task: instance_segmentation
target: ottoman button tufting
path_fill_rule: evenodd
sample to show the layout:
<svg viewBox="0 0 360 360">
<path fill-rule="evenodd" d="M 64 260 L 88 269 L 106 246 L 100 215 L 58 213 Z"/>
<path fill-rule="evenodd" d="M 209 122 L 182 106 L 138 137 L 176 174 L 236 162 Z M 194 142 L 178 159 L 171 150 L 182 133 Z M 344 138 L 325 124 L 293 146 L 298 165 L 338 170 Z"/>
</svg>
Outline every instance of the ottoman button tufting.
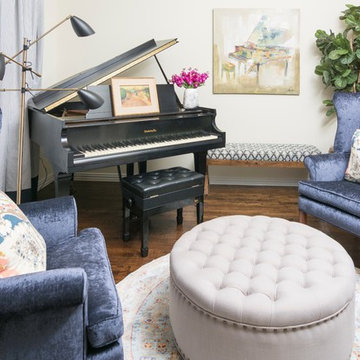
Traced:
<svg viewBox="0 0 360 360">
<path fill-rule="evenodd" d="M 281 219 L 265 217 L 232 216 L 218 218 L 198 225 L 181 237 L 174 245 L 170 259 L 170 320 L 179 350 L 186 359 L 197 360 L 264 360 L 317 360 L 322 358 L 328 360 L 346 360 L 350 357 L 354 333 L 354 306 L 355 276 L 353 262 L 341 245 L 323 233 L 308 226 Z"/>
</svg>

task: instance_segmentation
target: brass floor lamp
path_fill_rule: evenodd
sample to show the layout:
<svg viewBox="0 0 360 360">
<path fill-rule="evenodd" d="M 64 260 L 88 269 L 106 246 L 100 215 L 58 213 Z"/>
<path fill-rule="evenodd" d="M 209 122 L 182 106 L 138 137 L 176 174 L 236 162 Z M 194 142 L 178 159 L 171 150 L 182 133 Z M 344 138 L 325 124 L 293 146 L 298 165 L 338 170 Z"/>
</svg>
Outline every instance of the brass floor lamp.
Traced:
<svg viewBox="0 0 360 360">
<path fill-rule="evenodd" d="M 90 91 L 83 89 L 77 89 L 69 88 L 63 89 L 59 88 L 43 89 L 37 89 L 29 88 L 26 81 L 27 73 L 28 71 L 38 77 L 42 75 L 33 70 L 27 61 L 28 49 L 35 44 L 62 24 L 68 20 L 70 20 L 74 31 L 78 37 L 82 37 L 94 34 L 94 30 L 85 22 L 78 17 L 69 15 L 64 19 L 46 32 L 33 41 L 31 41 L 24 37 L 23 48 L 11 57 L 5 54 L 0 52 L 0 80 L 3 80 L 5 73 L 5 67 L 9 62 L 13 62 L 22 68 L 21 85 L 20 89 L 4 89 L 0 88 L 0 91 L 15 91 L 20 92 L 20 115 L 19 128 L 18 151 L 17 174 L 16 204 L 21 204 L 22 176 L 23 153 L 24 131 L 25 109 L 26 109 L 25 96 L 26 92 L 37 91 L 77 91 L 80 100 L 86 104 L 91 110 L 100 107 L 103 103 L 103 99 L 98 95 Z M 22 58 L 21 62 L 14 60 L 22 53 Z"/>
</svg>

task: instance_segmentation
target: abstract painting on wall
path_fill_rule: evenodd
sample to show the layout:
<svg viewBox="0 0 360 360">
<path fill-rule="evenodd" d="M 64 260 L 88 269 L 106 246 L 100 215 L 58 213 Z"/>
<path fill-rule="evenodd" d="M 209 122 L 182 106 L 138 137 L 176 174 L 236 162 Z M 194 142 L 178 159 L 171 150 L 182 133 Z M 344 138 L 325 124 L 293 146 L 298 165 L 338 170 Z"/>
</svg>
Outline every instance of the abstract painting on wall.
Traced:
<svg viewBox="0 0 360 360">
<path fill-rule="evenodd" d="M 300 84 L 299 24 L 300 11 L 296 9 L 214 9 L 213 34 L 213 93 L 280 94 L 288 94 L 295 95 L 299 94 Z"/>
</svg>

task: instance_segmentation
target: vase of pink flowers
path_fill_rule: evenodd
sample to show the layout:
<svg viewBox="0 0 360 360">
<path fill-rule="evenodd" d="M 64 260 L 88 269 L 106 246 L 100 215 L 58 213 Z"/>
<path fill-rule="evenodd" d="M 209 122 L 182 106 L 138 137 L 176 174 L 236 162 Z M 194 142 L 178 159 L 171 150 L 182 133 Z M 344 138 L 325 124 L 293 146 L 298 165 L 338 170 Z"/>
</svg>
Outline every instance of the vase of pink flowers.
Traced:
<svg viewBox="0 0 360 360">
<path fill-rule="evenodd" d="M 209 76 L 208 72 L 201 73 L 196 69 L 190 68 L 186 69 L 184 68 L 180 73 L 173 75 L 171 79 L 171 83 L 175 84 L 179 87 L 185 88 L 183 102 L 183 107 L 186 109 L 192 109 L 198 107 L 199 105 L 198 88 L 204 85 Z"/>
</svg>

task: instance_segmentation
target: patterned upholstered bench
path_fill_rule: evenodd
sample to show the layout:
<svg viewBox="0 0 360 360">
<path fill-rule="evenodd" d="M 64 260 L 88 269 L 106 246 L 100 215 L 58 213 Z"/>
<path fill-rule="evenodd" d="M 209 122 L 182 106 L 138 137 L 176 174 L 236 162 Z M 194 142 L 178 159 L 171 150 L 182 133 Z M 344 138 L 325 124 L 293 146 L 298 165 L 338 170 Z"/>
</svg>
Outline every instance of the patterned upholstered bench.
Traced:
<svg viewBox="0 0 360 360">
<path fill-rule="evenodd" d="M 321 154 L 320 150 L 316 147 L 312 145 L 302 144 L 286 144 L 252 143 L 227 143 L 224 148 L 213 149 L 208 151 L 207 156 L 207 166 L 220 166 L 269 167 L 296 168 L 303 168 L 304 166 L 303 162 L 306 156 L 310 155 Z"/>
</svg>

